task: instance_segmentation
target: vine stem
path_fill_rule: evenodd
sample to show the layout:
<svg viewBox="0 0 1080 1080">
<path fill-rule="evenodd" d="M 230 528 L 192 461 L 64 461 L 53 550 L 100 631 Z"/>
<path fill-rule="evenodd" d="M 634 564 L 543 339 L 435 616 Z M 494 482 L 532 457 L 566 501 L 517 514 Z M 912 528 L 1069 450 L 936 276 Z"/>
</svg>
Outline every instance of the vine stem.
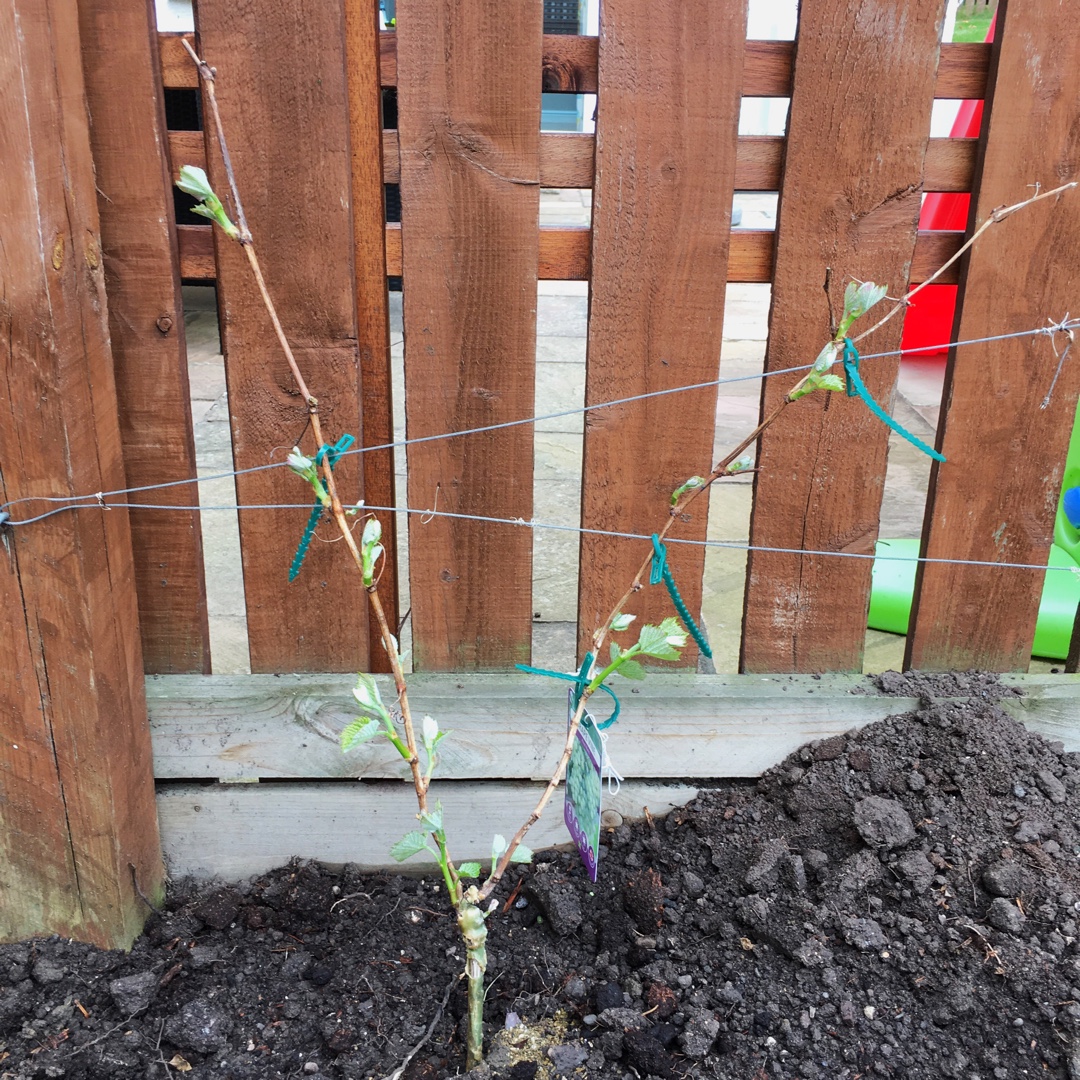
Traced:
<svg viewBox="0 0 1080 1080">
<path fill-rule="evenodd" d="M 196 65 L 206 93 L 239 227 L 238 241 L 243 248 L 263 302 L 299 392 L 305 402 L 317 448 L 326 445 L 319 415 L 317 398 L 311 393 L 296 360 L 264 278 L 244 211 L 216 97 L 216 71 L 196 53 L 185 37 L 180 40 Z M 428 781 L 421 768 L 414 725 L 408 699 L 406 682 L 394 638 L 389 625 L 375 584 L 365 588 L 379 627 L 381 640 L 390 660 L 409 758 L 408 762 L 420 814 L 427 813 Z M 349 524 L 329 461 L 324 458 L 320 468 L 331 503 L 331 512 L 356 567 L 363 575 L 363 560 Z M 435 836 L 436 841 L 449 872 L 448 887 L 452 882 L 451 898 L 456 904 L 460 899 L 460 882 L 446 848 L 446 842 Z"/>
<path fill-rule="evenodd" d="M 525 823 L 515 834 L 493 873 L 480 892 L 485 897 L 489 896 L 511 863 L 513 853 L 543 812 L 561 781 L 570 758 L 587 702 L 592 693 L 586 686 L 569 725 L 565 743 L 555 771 Z M 996 209 L 960 248 L 928 278 L 911 289 L 875 324 L 851 340 L 858 342 L 875 332 L 909 304 L 912 297 L 939 277 L 969 249 L 990 226 L 1035 203 L 1058 195 L 1078 186 L 1079 181 L 1072 181 L 1014 204 Z M 793 401 L 793 395 L 806 384 L 812 372 L 799 380 L 768 416 L 733 450 L 714 467 L 701 486 L 687 491 L 670 510 L 668 519 L 658 534 L 659 540 L 665 539 L 682 513 L 696 498 L 729 473 L 730 464 L 760 437 Z M 632 595 L 641 589 L 643 580 L 653 561 L 651 550 L 639 568 L 630 586 L 620 598 L 605 622 L 596 631 L 592 640 L 592 653 L 598 656 L 610 632 L 612 624 Z"/>
</svg>

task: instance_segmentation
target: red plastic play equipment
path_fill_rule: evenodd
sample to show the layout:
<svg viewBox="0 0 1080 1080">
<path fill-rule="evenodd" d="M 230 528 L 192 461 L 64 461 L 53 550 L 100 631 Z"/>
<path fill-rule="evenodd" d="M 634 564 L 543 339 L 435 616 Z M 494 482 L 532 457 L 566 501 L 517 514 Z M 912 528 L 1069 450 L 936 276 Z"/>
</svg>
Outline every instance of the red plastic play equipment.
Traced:
<svg viewBox="0 0 1080 1080">
<path fill-rule="evenodd" d="M 919 293 L 906 314 L 901 346 L 905 353 L 918 351 L 919 359 L 944 359 L 947 349 L 933 348 L 950 340 L 956 303 L 957 285 L 929 285 Z M 925 195 L 920 215 L 919 230 L 962 230 L 966 228 L 970 202 L 969 193 L 934 193 Z M 961 103 L 959 111 L 950 131 L 950 137 L 978 137 L 983 115 L 983 100 L 966 100 Z M 986 35 L 986 42 L 993 41 L 996 13 Z"/>
</svg>

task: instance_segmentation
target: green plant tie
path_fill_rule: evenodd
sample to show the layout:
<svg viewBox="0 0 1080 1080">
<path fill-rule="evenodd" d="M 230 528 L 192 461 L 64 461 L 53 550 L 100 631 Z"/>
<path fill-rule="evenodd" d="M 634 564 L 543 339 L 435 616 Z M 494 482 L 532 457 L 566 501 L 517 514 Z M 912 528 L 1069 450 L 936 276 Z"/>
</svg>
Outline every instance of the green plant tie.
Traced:
<svg viewBox="0 0 1080 1080">
<path fill-rule="evenodd" d="M 550 677 L 575 683 L 577 687 L 574 696 L 574 707 L 576 711 L 582 693 L 588 685 L 590 681 L 588 674 L 594 659 L 593 653 L 588 653 L 576 675 L 546 669 L 542 669 L 518 663 L 514 666 L 522 672 Z M 618 698 L 614 691 L 604 684 L 600 684 L 599 688 L 609 695 L 614 703 L 614 711 L 606 720 L 596 725 L 599 730 L 604 730 L 615 723 L 619 715 L 621 706 Z"/>
<path fill-rule="evenodd" d="M 711 649 L 704 635 L 694 621 L 678 590 L 667 562 L 666 547 L 660 540 L 658 534 L 653 533 L 652 538 L 654 552 L 650 572 L 650 584 L 655 585 L 663 581 L 667 589 L 680 618 L 694 639 L 702 653 L 708 658 L 712 659 Z"/>
<path fill-rule="evenodd" d="M 289 570 L 288 581 L 293 582 L 299 573 L 318 524 L 322 516 L 324 508 L 321 502 L 316 500 Z M 314 460 L 316 465 L 321 464 L 324 459 L 328 461 L 331 470 L 333 470 L 339 457 L 351 447 L 356 439 L 351 435 L 345 434 L 333 445 L 325 444 L 319 449 Z"/>
<path fill-rule="evenodd" d="M 936 461 L 944 463 L 946 458 L 903 427 L 878 405 L 865 386 L 859 373 L 860 357 L 851 339 L 845 336 L 843 361 L 847 397 L 859 396 L 874 415 L 895 432 Z"/>
</svg>

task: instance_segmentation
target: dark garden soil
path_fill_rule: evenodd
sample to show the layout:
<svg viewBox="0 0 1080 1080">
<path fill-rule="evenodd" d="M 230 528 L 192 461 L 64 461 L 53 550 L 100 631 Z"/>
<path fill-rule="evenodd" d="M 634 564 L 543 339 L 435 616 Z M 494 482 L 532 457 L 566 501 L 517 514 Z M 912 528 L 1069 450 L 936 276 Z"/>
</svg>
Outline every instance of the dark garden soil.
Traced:
<svg viewBox="0 0 1080 1080">
<path fill-rule="evenodd" d="M 523 1080 L 536 1076 L 784 1078 L 1080 1078 L 1080 757 L 1027 732 L 994 705 L 1007 691 L 983 676 L 903 677 L 891 672 L 877 681 L 888 692 L 923 695 L 921 710 L 803 748 L 757 782 L 720 785 L 662 821 L 617 829 L 606 836 L 599 884 L 590 886 L 575 854 L 547 853 L 508 882 L 489 928 L 488 1063 L 475 1076 Z M 9 1077 L 365 1078 L 389 1076 L 433 1027 L 403 1076 L 431 1080 L 462 1072 L 463 953 L 434 878 L 339 873 L 299 864 L 238 887 L 174 885 L 164 914 L 153 917 L 129 956 L 52 939 L 0 947 L 0 1076 Z M 961 703 L 934 698 L 956 691 L 970 695 Z"/>
</svg>

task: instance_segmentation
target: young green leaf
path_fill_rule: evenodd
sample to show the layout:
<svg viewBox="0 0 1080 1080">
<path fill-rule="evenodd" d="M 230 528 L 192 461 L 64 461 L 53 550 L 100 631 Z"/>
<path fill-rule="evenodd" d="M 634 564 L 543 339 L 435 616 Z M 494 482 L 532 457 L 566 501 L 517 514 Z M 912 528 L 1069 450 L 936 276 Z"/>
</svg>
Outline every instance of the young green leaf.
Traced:
<svg viewBox="0 0 1080 1080">
<path fill-rule="evenodd" d="M 838 375 L 832 374 L 822 375 L 817 381 L 818 388 L 836 392 L 845 390 L 845 383 Z"/>
<path fill-rule="evenodd" d="M 443 810 L 440 802 L 437 802 L 433 810 L 429 809 L 426 813 L 419 815 L 419 819 L 421 823 L 429 832 L 436 833 L 440 832 L 443 828 Z"/>
<path fill-rule="evenodd" d="M 860 283 L 850 282 L 845 289 L 843 315 L 836 337 L 841 340 L 847 333 L 852 323 L 867 312 L 885 297 L 888 288 L 868 281 Z"/>
<path fill-rule="evenodd" d="M 671 505 L 675 507 L 682 495 L 691 490 L 703 487 L 706 482 L 703 477 L 696 475 L 690 478 L 672 492 L 671 499 Z"/>
<path fill-rule="evenodd" d="M 395 860 L 401 862 L 406 860 L 412 856 L 426 850 L 435 855 L 427 842 L 427 835 L 419 831 L 413 831 L 408 833 L 391 848 L 390 853 Z"/>
<path fill-rule="evenodd" d="M 621 650 L 617 643 L 612 641 L 609 648 L 611 661 L 614 662 L 618 660 L 621 655 Z"/>
<path fill-rule="evenodd" d="M 340 738 L 340 744 L 342 752 L 347 752 L 356 746 L 371 739 L 381 730 L 382 726 L 380 720 L 361 717 L 350 723 L 342 732 Z"/>
<path fill-rule="evenodd" d="M 670 616 L 657 626 L 649 625 L 642 627 L 638 643 L 641 653 L 658 659 L 675 660 L 679 658 L 679 650 L 686 646 L 688 636 L 674 616 Z"/>
<path fill-rule="evenodd" d="M 841 343 L 834 341 L 830 341 L 823 348 L 813 364 L 812 369 L 815 373 L 823 373 L 829 370 L 835 363 L 842 347 Z"/>
<path fill-rule="evenodd" d="M 745 471 L 753 466 L 754 459 L 752 455 L 745 454 L 729 464 L 727 471 L 729 474 L 733 474 Z"/>
<path fill-rule="evenodd" d="M 629 628 L 636 616 L 632 614 L 619 613 L 612 621 L 610 628 L 612 632 L 622 632 Z"/>
<path fill-rule="evenodd" d="M 616 673 L 628 679 L 636 681 L 640 681 L 646 679 L 646 671 L 638 661 L 632 660 L 624 660 L 616 669 Z"/>
<path fill-rule="evenodd" d="M 482 868 L 480 862 L 465 862 L 460 864 L 457 870 L 459 876 L 465 878 L 479 878 Z"/>
<path fill-rule="evenodd" d="M 192 212 L 205 217 L 218 224 L 232 240 L 239 238 L 239 230 L 226 214 L 222 204 L 209 184 L 205 171 L 195 166 L 183 166 L 180 171 L 180 176 L 176 184 L 179 189 L 197 199 L 201 200 L 198 205 L 192 207 Z"/>
<path fill-rule="evenodd" d="M 384 547 L 380 544 L 382 530 L 381 525 L 377 518 L 373 517 L 368 519 L 362 534 L 361 544 L 362 576 L 365 587 L 369 587 L 374 583 L 375 570 L 378 560 L 384 553 Z"/>
<path fill-rule="evenodd" d="M 388 720 L 389 716 L 382 701 L 376 682 L 370 674 L 362 672 L 358 674 L 357 684 L 352 693 L 363 710 Z"/>
<path fill-rule="evenodd" d="M 531 863 L 533 856 L 533 851 L 524 844 L 519 844 L 515 849 L 510 859 L 511 863 Z"/>
<path fill-rule="evenodd" d="M 425 747 L 430 751 L 434 746 L 438 740 L 439 734 L 439 729 L 438 722 L 431 716 L 425 715 L 422 720 L 422 740 Z"/>
</svg>

